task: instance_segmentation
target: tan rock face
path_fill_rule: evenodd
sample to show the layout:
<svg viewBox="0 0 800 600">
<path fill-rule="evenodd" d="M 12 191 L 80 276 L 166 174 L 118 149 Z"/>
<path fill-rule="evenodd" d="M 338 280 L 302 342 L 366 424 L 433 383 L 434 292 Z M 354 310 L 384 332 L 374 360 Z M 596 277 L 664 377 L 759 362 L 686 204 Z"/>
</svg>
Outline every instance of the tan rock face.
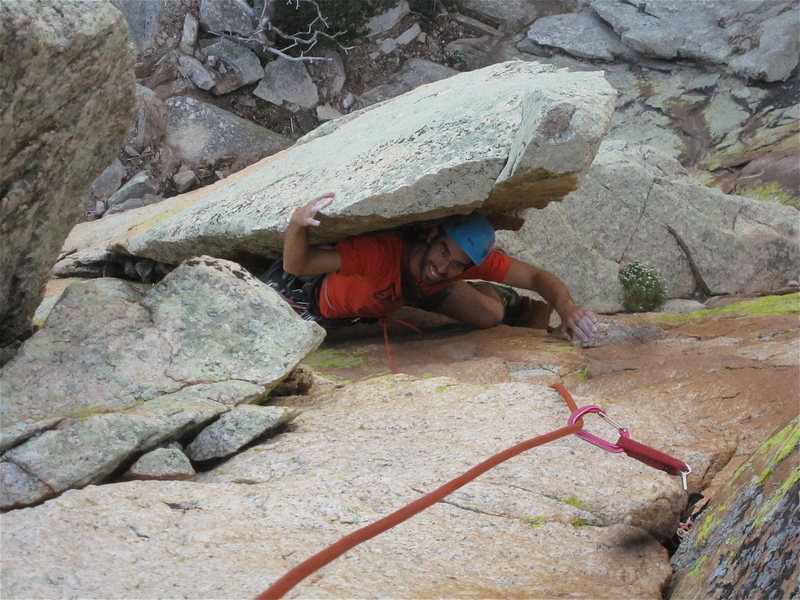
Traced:
<svg viewBox="0 0 800 600">
<path fill-rule="evenodd" d="M 132 55 L 127 38 L 127 29 L 122 15 L 108 3 L 97 3 L 88 10 L 85 4 L 54 1 L 31 2 L 13 0 L 0 4 L 0 51 L 3 57 L 0 73 L 5 92 L 0 117 L 3 139 L 0 145 L 0 193 L 3 197 L 0 236 L 0 280 L 4 281 L 0 298 L 0 346 L 6 346 L 30 328 L 30 320 L 42 296 L 43 289 L 62 242 L 80 214 L 82 193 L 113 159 L 135 118 L 136 98 Z"/>
<path fill-rule="evenodd" d="M 149 574 L 137 579 L 138 594 L 153 596 L 166 580 L 181 595 L 213 596 L 228 587 L 227 595 L 252 596 L 295 563 L 356 528 L 388 514 L 507 446 L 559 426 L 567 416 L 563 401 L 551 389 L 525 384 L 469 386 L 448 378 L 419 379 L 401 375 L 374 379 L 327 395 L 297 418 L 294 430 L 244 452 L 213 471 L 198 475 L 192 484 L 112 485 L 69 493 L 34 510 L 9 513 L 3 525 L 4 544 L 18 547 L 18 557 L 27 554 L 21 544 L 44 545 L 47 537 L 95 520 L 94 511 L 108 515 L 101 545 L 112 555 L 138 554 L 136 562 L 121 567 Z M 545 597 L 571 593 L 581 597 L 656 597 L 669 574 L 665 551 L 643 527 L 654 527 L 672 508 L 635 526 L 623 523 L 638 508 L 683 496 L 675 480 L 608 456 L 594 460 L 592 448 L 568 438 L 510 460 L 429 510 L 353 551 L 298 588 L 301 597 L 352 597 L 364 594 L 391 597 L 428 597 L 432 593 L 454 595 L 480 592 L 492 598 L 528 594 Z M 135 593 L 120 572 L 72 572 L 82 591 L 118 589 L 121 595 Z M 18 580 L 6 588 L 13 594 L 63 594 L 70 582 L 51 584 Z M 203 576 L 182 577 L 185 562 L 195 562 L 198 540 L 205 540 Z M 56 561 L 67 574 L 69 561 L 103 561 L 87 547 L 66 560 L 40 554 L 41 561 Z M 627 481 L 630 497 L 621 502 L 611 491 L 619 478 Z M 590 581 L 603 575 L 605 584 L 599 592 Z M 26 536 L 12 521 L 29 523 Z M 136 550 L 140 543 L 148 544 L 149 552 Z M 581 555 L 580 570 L 570 560 Z M 39 522 L 31 535 L 31 516 Z M 222 575 L 234 563 L 237 569 Z"/>
<path fill-rule="evenodd" d="M 3 549 L 3 597 L 55 597 L 160 596 L 167 585 L 175 595 L 198 597 L 253 597 L 304 559 L 364 525 L 380 519 L 507 447 L 565 424 L 568 412 L 559 396 L 542 384 L 564 380 L 579 404 L 599 404 L 636 439 L 691 464 L 690 491 L 708 493 L 720 486 L 715 474 L 733 472 L 795 408 L 799 391 L 796 352 L 799 328 L 796 296 L 767 298 L 694 314 L 608 318 L 622 330 L 643 323 L 660 328 L 662 338 L 582 349 L 529 330 L 506 327 L 468 333 L 434 322 L 427 337 L 397 333 L 390 342 L 400 370 L 415 374 L 374 377 L 387 369 L 376 329 L 346 341 L 335 336 L 306 362 L 315 380 L 311 395 L 276 397 L 274 404 L 304 409 L 288 429 L 186 482 L 133 482 L 72 490 L 37 507 L 10 511 L 0 517 Z M 297 597 L 509 597 L 660 598 L 671 571 L 666 551 L 656 540 L 672 536 L 687 499 L 678 480 L 619 454 L 611 455 L 572 436 L 528 451 L 496 467 L 414 518 L 348 552 L 293 590 Z M 593 417 L 584 418 L 586 429 L 613 442 L 616 431 Z M 451 375 L 433 378 L 425 369 Z"/>
</svg>

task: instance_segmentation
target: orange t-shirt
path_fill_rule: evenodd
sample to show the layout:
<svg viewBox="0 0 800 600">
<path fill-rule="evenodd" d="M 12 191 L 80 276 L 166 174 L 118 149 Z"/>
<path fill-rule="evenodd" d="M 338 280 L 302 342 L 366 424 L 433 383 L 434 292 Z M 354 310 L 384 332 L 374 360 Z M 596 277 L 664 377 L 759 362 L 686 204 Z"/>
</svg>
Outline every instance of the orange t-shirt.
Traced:
<svg viewBox="0 0 800 600">
<path fill-rule="evenodd" d="M 407 242 L 399 232 L 384 232 L 366 236 L 350 238 L 334 246 L 341 258 L 341 267 L 326 277 L 321 287 L 319 302 L 320 313 L 326 318 L 381 317 L 406 305 L 402 287 L 402 262 L 405 258 Z M 469 268 L 457 278 L 501 282 L 507 274 L 511 261 L 509 256 L 493 250 L 481 265 Z M 453 280 L 431 286 L 416 280 L 412 284 L 417 286 L 422 295 L 426 296 L 451 284 Z"/>
</svg>

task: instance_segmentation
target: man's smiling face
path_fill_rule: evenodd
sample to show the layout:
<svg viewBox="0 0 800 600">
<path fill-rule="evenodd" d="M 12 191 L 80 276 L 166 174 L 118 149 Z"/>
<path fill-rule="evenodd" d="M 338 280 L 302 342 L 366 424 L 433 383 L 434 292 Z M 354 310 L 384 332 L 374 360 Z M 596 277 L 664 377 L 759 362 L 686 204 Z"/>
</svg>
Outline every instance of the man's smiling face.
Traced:
<svg viewBox="0 0 800 600">
<path fill-rule="evenodd" d="M 473 264 L 461 248 L 446 234 L 439 233 L 427 245 L 421 259 L 420 278 L 427 285 L 437 284 L 458 277 Z"/>
</svg>

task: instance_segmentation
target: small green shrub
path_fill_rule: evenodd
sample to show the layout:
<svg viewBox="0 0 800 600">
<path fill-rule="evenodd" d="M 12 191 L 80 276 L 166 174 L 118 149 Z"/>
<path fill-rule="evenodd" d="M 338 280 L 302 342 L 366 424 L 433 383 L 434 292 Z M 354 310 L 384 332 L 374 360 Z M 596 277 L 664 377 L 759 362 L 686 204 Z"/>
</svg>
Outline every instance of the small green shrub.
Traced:
<svg viewBox="0 0 800 600">
<path fill-rule="evenodd" d="M 409 3 L 410 12 L 420 17 L 419 22 L 423 30 L 431 30 L 435 25 L 440 16 L 445 15 L 449 12 L 458 12 L 459 9 L 457 0 L 410 0 Z"/>
<path fill-rule="evenodd" d="M 662 306 L 666 300 L 665 284 L 661 275 L 657 270 L 639 262 L 633 261 L 619 272 L 619 280 L 623 288 L 623 306 L 627 312 L 646 312 L 656 310 Z"/>
<path fill-rule="evenodd" d="M 445 56 L 445 60 L 448 66 L 452 68 L 458 69 L 462 66 L 466 64 L 466 59 L 462 51 L 456 49 L 449 53 Z"/>
</svg>

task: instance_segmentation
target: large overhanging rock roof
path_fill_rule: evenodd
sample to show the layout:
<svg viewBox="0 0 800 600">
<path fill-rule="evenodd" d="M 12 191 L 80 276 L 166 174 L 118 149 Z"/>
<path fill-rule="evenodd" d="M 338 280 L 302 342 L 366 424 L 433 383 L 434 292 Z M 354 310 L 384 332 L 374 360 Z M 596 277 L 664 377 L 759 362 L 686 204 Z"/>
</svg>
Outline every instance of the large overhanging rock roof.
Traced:
<svg viewBox="0 0 800 600">
<path fill-rule="evenodd" d="M 284 151 L 267 158 L 215 184 L 138 211 L 79 226 L 87 238 L 95 236 L 91 228 L 101 228 L 117 237 L 108 240 L 108 250 L 174 264 L 192 255 L 205 254 L 228 258 L 250 255 L 274 256 L 280 252 L 282 236 L 293 210 L 310 199 L 327 192 L 336 192 L 336 199 L 321 218 L 322 226 L 312 230 L 311 242 L 333 242 L 347 236 L 479 209 L 490 216 L 532 207 L 542 207 L 577 188 L 608 128 L 616 94 L 601 72 L 572 72 L 532 62 L 512 61 L 455 76 L 416 89 L 404 95 L 325 124 Z M 120 222 L 99 224 L 115 217 Z"/>
</svg>

